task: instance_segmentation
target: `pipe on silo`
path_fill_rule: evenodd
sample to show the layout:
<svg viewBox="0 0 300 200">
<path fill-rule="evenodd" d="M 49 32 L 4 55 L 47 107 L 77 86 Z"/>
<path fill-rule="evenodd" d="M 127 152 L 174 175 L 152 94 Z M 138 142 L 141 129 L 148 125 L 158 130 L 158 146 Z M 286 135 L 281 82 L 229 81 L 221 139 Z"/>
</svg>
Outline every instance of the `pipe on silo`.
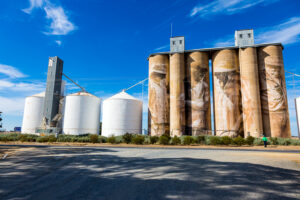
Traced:
<svg viewBox="0 0 300 200">
<path fill-rule="evenodd" d="M 263 132 L 262 118 L 261 111 L 260 93 L 259 82 L 258 69 L 257 52 L 255 47 L 249 47 L 245 48 L 240 48 L 239 51 L 240 73 L 242 102 L 243 114 L 244 136 L 247 137 L 247 136 L 260 137 Z"/>
<path fill-rule="evenodd" d="M 148 119 L 148 130 L 150 131 L 150 135 L 155 136 L 160 136 L 164 134 L 169 134 L 169 93 L 168 95 L 169 89 L 169 55 L 155 55 L 150 57 L 149 58 L 149 99 L 149 103 L 148 108 L 149 106 Z"/>
<path fill-rule="evenodd" d="M 180 136 L 184 134 L 185 124 L 185 100 L 184 85 L 185 71 L 184 54 L 182 53 L 175 53 L 170 55 L 170 134 L 172 137 L 176 136 Z"/>
<path fill-rule="evenodd" d="M 282 46 L 276 46 L 272 45 L 270 46 L 262 47 L 258 49 L 259 67 L 260 89 L 262 111 L 263 125 L 264 134 L 267 136 L 276 137 L 291 137 L 290 125 L 288 108 L 286 86 L 284 70 L 283 58 L 282 51 Z"/>
<path fill-rule="evenodd" d="M 186 130 L 188 135 L 194 135 L 192 136 L 203 134 L 207 130 L 211 130 L 211 120 L 210 97 L 209 70 L 209 57 L 207 52 L 194 52 L 187 55 L 186 62 L 186 126 L 187 126 Z"/>
<path fill-rule="evenodd" d="M 213 53 L 212 61 L 213 65 L 214 104 L 214 109 L 215 127 L 216 135 L 221 136 L 237 136 L 242 134 L 242 116 L 240 106 L 241 102 L 240 91 L 240 79 L 238 61 L 237 50 L 224 49 Z"/>
</svg>

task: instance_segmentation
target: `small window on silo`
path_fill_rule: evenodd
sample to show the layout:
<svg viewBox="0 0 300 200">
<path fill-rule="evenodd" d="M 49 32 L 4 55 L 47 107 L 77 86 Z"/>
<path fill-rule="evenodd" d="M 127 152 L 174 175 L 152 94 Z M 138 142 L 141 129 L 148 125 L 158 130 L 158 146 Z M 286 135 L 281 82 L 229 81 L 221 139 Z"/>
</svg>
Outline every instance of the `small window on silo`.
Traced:
<svg viewBox="0 0 300 200">
<path fill-rule="evenodd" d="M 241 34 L 238 36 L 241 38 L 243 38 L 243 35 Z"/>
<path fill-rule="evenodd" d="M 175 45 L 175 41 L 173 41 L 173 45 Z"/>
<path fill-rule="evenodd" d="M 182 40 L 180 40 L 180 44 L 182 44 Z"/>
<path fill-rule="evenodd" d="M 251 38 L 251 33 L 248 33 L 248 38 Z"/>
</svg>

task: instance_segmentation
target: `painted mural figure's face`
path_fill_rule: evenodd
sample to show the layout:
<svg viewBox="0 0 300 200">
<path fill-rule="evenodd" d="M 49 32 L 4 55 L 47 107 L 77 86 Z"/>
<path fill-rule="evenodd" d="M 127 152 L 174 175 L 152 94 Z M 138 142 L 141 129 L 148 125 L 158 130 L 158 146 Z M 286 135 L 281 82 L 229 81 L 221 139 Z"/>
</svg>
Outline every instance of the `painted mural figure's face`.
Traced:
<svg viewBox="0 0 300 200">
<path fill-rule="evenodd" d="M 155 71 L 151 73 L 150 78 L 154 83 L 159 84 L 160 84 L 162 79 L 163 81 L 166 77 L 166 74 L 162 72 L 156 71 Z"/>
<path fill-rule="evenodd" d="M 236 85 L 238 84 L 239 80 L 239 74 L 235 71 L 230 71 L 228 72 L 215 72 L 215 76 L 217 79 L 221 88 L 224 92 L 227 95 L 225 96 L 231 97 L 236 96 Z"/>
<path fill-rule="evenodd" d="M 149 102 L 149 111 L 151 114 L 151 119 L 152 117 L 151 124 L 151 129 L 156 130 L 153 132 L 164 132 L 166 127 L 165 127 L 167 120 L 168 114 L 167 110 L 168 104 L 167 98 L 163 98 L 167 95 L 167 90 L 165 80 L 166 82 L 166 76 L 165 65 L 155 65 L 150 73 L 150 77 L 151 81 L 149 84 L 149 92 L 153 95 L 150 95 Z"/>
<path fill-rule="evenodd" d="M 265 89 L 265 97 L 267 97 L 268 102 L 270 111 L 277 111 L 286 109 L 286 104 L 285 93 L 285 89 L 283 85 L 283 80 L 281 74 L 281 68 L 277 66 L 272 66 L 270 65 L 266 67 L 265 75 L 268 87 L 266 88 Z"/>
</svg>

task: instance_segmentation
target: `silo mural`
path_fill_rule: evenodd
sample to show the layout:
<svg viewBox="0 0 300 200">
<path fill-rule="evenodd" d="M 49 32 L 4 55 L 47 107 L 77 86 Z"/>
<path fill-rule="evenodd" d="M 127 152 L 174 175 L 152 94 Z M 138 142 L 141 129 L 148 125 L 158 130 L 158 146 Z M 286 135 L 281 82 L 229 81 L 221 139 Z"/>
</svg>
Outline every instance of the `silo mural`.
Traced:
<svg viewBox="0 0 300 200">
<path fill-rule="evenodd" d="M 240 108 L 241 99 L 240 96 L 240 80 L 237 51 L 233 50 L 225 49 L 214 53 L 212 59 L 213 67 L 214 101 L 214 109 L 215 127 L 216 135 L 221 136 L 236 136 L 241 134 L 242 116 Z"/>
<path fill-rule="evenodd" d="M 188 135 L 198 135 L 206 133 L 206 131 L 211 129 L 211 124 L 210 101 L 210 95 L 209 72 L 209 56 L 207 52 L 194 52 L 188 54 L 186 60 L 186 127 L 187 125 L 186 131 Z"/>
<path fill-rule="evenodd" d="M 159 136 L 169 132 L 169 101 L 168 88 L 169 64 L 169 60 L 168 55 L 157 55 L 149 57 L 149 125 L 149 130 L 151 135 L 155 135 Z"/>
<path fill-rule="evenodd" d="M 284 70 L 283 58 L 282 53 L 282 48 L 279 44 L 278 46 L 272 45 L 270 46 L 262 47 L 258 49 L 259 66 L 260 88 L 260 93 L 262 109 L 263 127 L 264 132 L 267 136 L 276 137 L 290 137 L 291 135 L 289 117 L 287 98 L 285 79 Z"/>
</svg>

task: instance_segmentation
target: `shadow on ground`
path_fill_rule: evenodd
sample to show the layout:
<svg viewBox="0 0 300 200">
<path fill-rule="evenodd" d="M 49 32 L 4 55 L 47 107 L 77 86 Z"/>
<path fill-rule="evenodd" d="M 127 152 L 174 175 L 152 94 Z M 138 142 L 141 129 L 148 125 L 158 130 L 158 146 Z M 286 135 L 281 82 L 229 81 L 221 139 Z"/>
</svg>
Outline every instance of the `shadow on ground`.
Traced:
<svg viewBox="0 0 300 200">
<path fill-rule="evenodd" d="M 37 150 L 24 153 L 20 152 L 17 156 L 0 161 L 0 199 L 116 199 L 151 199 L 155 200 L 162 199 L 283 199 L 300 199 L 300 171 L 290 170 L 246 163 L 218 162 L 207 159 L 177 158 L 169 158 L 149 159 L 142 157 L 122 157 L 116 153 L 121 149 L 79 148 L 72 149 L 64 148 L 57 149 L 44 147 Z"/>
</svg>

